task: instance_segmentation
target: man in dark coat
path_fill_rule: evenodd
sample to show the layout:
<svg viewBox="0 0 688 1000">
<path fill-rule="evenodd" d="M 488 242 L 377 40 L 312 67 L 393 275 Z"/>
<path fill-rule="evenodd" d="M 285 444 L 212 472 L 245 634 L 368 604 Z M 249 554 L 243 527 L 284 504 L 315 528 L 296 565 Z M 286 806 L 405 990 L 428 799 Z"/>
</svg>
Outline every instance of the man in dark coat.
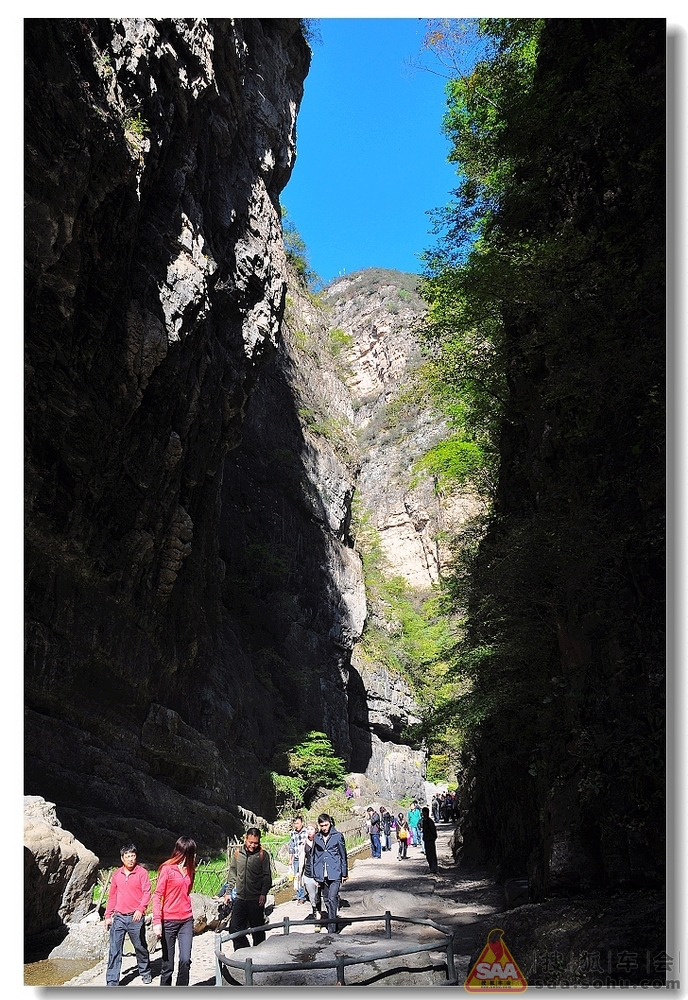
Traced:
<svg viewBox="0 0 688 1000">
<path fill-rule="evenodd" d="M 321 887 L 323 903 L 327 913 L 329 933 L 337 933 L 341 927 L 336 923 L 337 912 L 339 907 L 339 892 L 341 884 L 348 878 L 348 861 L 344 837 L 334 826 L 331 817 L 325 813 L 318 817 L 318 829 L 313 842 L 313 874 L 316 881 Z"/>
<path fill-rule="evenodd" d="M 437 830 L 435 822 L 430 816 L 428 807 L 423 807 L 421 811 L 422 815 L 421 825 L 426 857 L 431 873 L 437 873 L 438 867 L 436 848 Z"/>
</svg>

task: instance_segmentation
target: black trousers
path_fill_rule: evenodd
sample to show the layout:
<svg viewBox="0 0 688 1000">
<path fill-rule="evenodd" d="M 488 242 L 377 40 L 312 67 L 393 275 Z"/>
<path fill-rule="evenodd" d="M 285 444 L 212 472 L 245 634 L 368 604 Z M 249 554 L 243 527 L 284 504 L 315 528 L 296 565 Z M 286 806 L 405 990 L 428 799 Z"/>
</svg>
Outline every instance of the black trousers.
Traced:
<svg viewBox="0 0 688 1000">
<path fill-rule="evenodd" d="M 327 913 L 330 922 L 328 922 L 328 933 L 336 933 L 338 928 L 337 924 L 333 922 L 337 915 L 339 904 L 339 892 L 341 884 L 341 880 L 334 880 L 324 879 L 322 883 L 322 901 Z"/>
<path fill-rule="evenodd" d="M 162 960 L 160 986 L 171 986 L 175 959 L 175 943 L 179 944 L 179 959 L 176 986 L 188 986 L 190 973 L 192 940 L 193 940 L 193 918 L 189 917 L 185 920 L 162 920 Z"/>
<path fill-rule="evenodd" d="M 438 868 L 437 854 L 436 849 L 436 842 L 426 840 L 424 843 L 426 856 L 431 872 L 436 872 Z"/>
<path fill-rule="evenodd" d="M 244 900 L 238 897 L 234 900 L 230 924 L 228 932 L 232 933 L 246 928 L 259 926 L 265 923 L 264 907 L 259 904 L 258 900 Z M 235 938 L 233 943 L 235 951 L 241 948 L 250 947 L 247 936 Z M 252 934 L 252 940 L 254 946 L 264 942 L 266 935 L 264 931 L 257 931 Z"/>
</svg>

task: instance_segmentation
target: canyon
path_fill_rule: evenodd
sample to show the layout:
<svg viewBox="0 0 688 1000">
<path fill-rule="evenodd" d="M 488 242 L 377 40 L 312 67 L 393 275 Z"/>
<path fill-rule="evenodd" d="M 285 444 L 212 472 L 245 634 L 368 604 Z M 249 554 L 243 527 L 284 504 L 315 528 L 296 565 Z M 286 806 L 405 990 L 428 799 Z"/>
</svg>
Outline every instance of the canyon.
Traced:
<svg viewBox="0 0 688 1000">
<path fill-rule="evenodd" d="M 532 92 L 504 105 L 503 145 L 515 167 L 481 253 L 462 272 L 470 315 L 497 325 L 492 355 L 480 344 L 452 391 L 474 391 L 484 373 L 501 402 L 484 406 L 496 474 L 488 519 L 475 492 L 446 492 L 420 460 L 451 431 L 419 388 L 419 328 L 425 309 L 413 276 L 376 268 L 341 276 L 316 295 L 292 267 L 283 240 L 281 196 L 295 163 L 298 113 L 311 54 L 301 19 L 27 19 L 25 41 L 25 299 L 25 786 L 36 843 L 50 826 L 54 846 L 25 860 L 34 896 L 58 854 L 66 860 L 59 910 L 68 917 L 76 891 L 87 893 L 97 866 L 116 862 L 120 843 L 134 838 L 149 859 L 162 859 L 180 832 L 194 834 L 201 854 L 216 853 L 250 824 L 275 819 L 279 810 L 273 773 L 286 750 L 313 730 L 325 732 L 352 777 L 380 799 L 423 795 L 427 748 L 411 733 L 427 708 L 422 680 L 392 648 L 400 630 L 394 594 L 417 612 L 452 570 L 456 531 L 476 520 L 469 589 L 454 574 L 453 613 L 462 617 L 462 692 L 450 691 L 444 706 L 463 750 L 453 856 L 530 895 L 512 921 L 524 947 L 533 948 L 550 916 L 554 943 L 575 895 L 588 949 L 613 948 L 665 962 L 662 889 L 665 870 L 664 281 L 664 22 L 640 19 L 554 19 L 544 22 Z M 451 351 L 456 290 L 451 270 L 435 276 L 441 343 Z"/>
<path fill-rule="evenodd" d="M 278 750 L 313 729 L 325 732 L 351 772 L 368 778 L 384 797 L 422 794 L 426 754 L 402 741 L 403 729 L 417 719 L 418 705 L 405 678 L 358 661 L 355 650 L 368 616 L 362 562 L 350 532 L 354 494 L 377 512 L 391 567 L 425 590 L 437 581 L 441 556 L 433 537 L 445 517 L 428 483 L 410 488 L 401 436 L 395 448 L 371 435 L 362 447 L 356 434 L 365 417 L 371 427 L 418 351 L 411 327 L 423 304 L 406 286 L 413 276 L 366 274 L 365 308 L 345 290 L 360 279 L 350 277 L 315 300 L 288 267 L 282 242 L 279 197 L 295 161 L 296 117 L 311 56 L 298 19 L 125 19 L 35 19 L 26 30 L 26 571 L 25 792 L 55 804 L 60 823 L 105 862 L 116 858 L 120 842 L 132 838 L 151 856 L 163 856 L 181 830 L 193 830 L 203 853 L 220 849 L 255 816 L 274 817 L 273 759 Z M 443 430 L 421 413 L 410 430 L 413 457 Z M 331 345 L 333 328 L 345 327 L 352 343 L 340 357 Z"/>
</svg>

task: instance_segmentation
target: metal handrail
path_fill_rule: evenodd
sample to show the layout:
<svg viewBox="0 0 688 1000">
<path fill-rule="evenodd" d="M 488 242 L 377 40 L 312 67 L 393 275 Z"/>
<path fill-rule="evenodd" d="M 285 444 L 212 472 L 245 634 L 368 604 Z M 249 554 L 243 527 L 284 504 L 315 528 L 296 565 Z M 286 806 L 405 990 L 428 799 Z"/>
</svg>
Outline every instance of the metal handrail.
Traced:
<svg viewBox="0 0 688 1000">
<path fill-rule="evenodd" d="M 293 927 L 307 926 L 312 927 L 334 923 L 341 925 L 385 920 L 385 939 L 392 939 L 392 921 L 420 926 L 429 926 L 441 933 L 445 938 L 447 974 L 447 985 L 456 985 L 458 981 L 454 965 L 452 929 L 439 924 L 434 921 L 393 915 L 389 910 L 382 915 L 359 917 L 340 917 L 317 920 L 292 920 L 287 916 L 282 921 L 243 929 L 230 933 L 226 931 L 217 932 L 215 943 L 216 969 L 216 986 L 222 986 L 222 966 L 244 970 L 245 986 L 253 986 L 253 974 L 260 972 L 276 972 L 318 969 L 337 969 L 337 985 L 344 985 L 344 970 L 346 966 L 361 965 L 384 959 L 438 950 L 438 942 L 421 945 L 405 945 L 376 953 L 367 953 L 365 957 L 351 958 L 341 955 L 334 960 L 300 963 L 256 964 L 252 958 L 240 959 L 223 955 L 221 948 L 223 943 L 255 932 L 281 929 L 283 935 L 288 935 Z"/>
</svg>

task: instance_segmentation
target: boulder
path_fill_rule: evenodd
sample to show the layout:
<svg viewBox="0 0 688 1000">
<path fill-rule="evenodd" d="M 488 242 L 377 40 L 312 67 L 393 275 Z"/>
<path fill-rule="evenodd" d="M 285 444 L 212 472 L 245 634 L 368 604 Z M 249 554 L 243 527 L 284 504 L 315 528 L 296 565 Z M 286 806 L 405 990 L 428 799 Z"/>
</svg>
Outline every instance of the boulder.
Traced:
<svg viewBox="0 0 688 1000">
<path fill-rule="evenodd" d="M 24 891 L 25 933 L 28 938 L 80 920 L 92 909 L 92 889 L 97 877 L 99 859 L 70 833 L 62 828 L 55 811 L 55 805 L 38 796 L 24 796 L 24 864 L 25 868 Z"/>
<path fill-rule="evenodd" d="M 109 946 L 109 933 L 105 928 L 104 921 L 97 923 L 82 923 L 70 925 L 68 934 L 56 947 L 51 950 L 48 956 L 50 960 L 62 959 L 67 960 L 91 960 L 96 961 L 107 957 Z"/>
</svg>

